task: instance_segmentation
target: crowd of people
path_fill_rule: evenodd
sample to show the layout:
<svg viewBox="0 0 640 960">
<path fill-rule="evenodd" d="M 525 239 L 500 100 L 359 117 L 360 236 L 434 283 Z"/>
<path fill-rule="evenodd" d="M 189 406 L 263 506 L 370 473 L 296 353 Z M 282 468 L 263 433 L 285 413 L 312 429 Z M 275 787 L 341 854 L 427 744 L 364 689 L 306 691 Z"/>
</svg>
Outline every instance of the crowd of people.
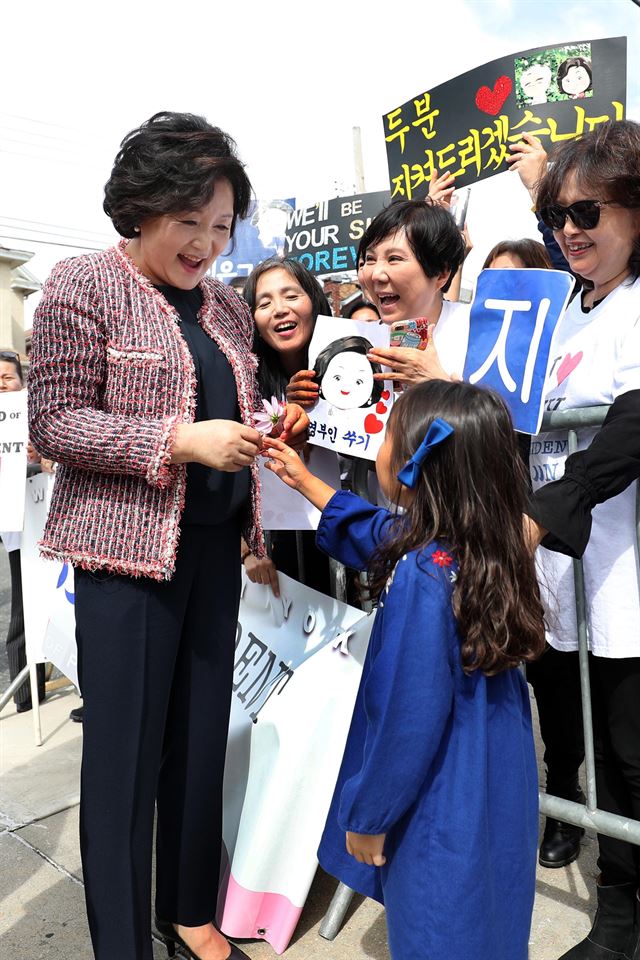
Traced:
<svg viewBox="0 0 640 960">
<path fill-rule="evenodd" d="M 208 274 L 248 209 L 252 189 L 231 137 L 199 116 L 161 112 L 124 138 L 105 189 L 104 208 L 122 239 L 115 248 L 58 263 L 46 285 L 35 317 L 29 379 L 30 438 L 39 452 L 56 463 L 57 476 L 41 552 L 74 565 L 79 676 L 84 708 L 80 839 L 89 925 L 96 960 L 152 960 L 151 873 L 154 814 L 157 809 L 155 926 L 172 956 L 178 946 L 198 960 L 247 957 L 215 924 L 221 846 L 222 788 L 242 566 L 251 580 L 279 593 L 278 571 L 294 572 L 295 549 L 287 535 L 262 536 L 258 462 L 322 511 L 317 536 L 305 542 L 307 583 L 328 591 L 326 554 L 364 573 L 377 613 L 341 769 L 319 852 L 321 865 L 349 886 L 385 904 L 393 960 L 526 960 L 538 860 L 544 867 L 564 867 L 579 855 L 581 829 L 549 818 L 538 852 L 538 780 L 526 670 L 539 713 L 549 794 L 580 802 L 579 770 L 584 757 L 571 557 L 584 557 L 598 804 L 605 810 L 640 821 L 640 596 L 634 483 L 640 470 L 640 124 L 610 121 L 558 148 L 550 166 L 539 141 L 527 135 L 512 148 L 511 164 L 531 193 L 543 241 L 505 239 L 486 254 L 485 269 L 568 269 L 577 278 L 575 297 L 559 323 L 545 391 L 555 410 L 607 404 L 609 412 L 601 429 L 580 431 L 580 450 L 569 457 L 565 433 L 522 440 L 499 396 L 461 381 L 469 336 L 469 305 L 456 301 L 461 268 L 471 243 L 449 212 L 454 180 L 435 175 L 429 199 L 393 202 L 371 221 L 359 245 L 358 276 L 362 294 L 344 310 L 345 317 L 386 325 L 423 317 L 430 331 L 424 349 L 374 347 L 367 356 L 398 391 L 375 467 L 382 506 L 372 505 L 347 489 L 333 490 L 309 472 L 302 449 L 319 386 L 308 352 L 317 317 L 332 312 L 318 281 L 297 261 L 276 256 L 255 267 L 241 296 Z M 640 959 L 640 847 L 600 834 L 596 912 L 592 931 L 561 960 Z M 262 396 L 287 404 L 277 436 L 265 437 L 253 423 Z M 540 486 L 536 467 L 554 461 L 559 480 Z"/>
</svg>

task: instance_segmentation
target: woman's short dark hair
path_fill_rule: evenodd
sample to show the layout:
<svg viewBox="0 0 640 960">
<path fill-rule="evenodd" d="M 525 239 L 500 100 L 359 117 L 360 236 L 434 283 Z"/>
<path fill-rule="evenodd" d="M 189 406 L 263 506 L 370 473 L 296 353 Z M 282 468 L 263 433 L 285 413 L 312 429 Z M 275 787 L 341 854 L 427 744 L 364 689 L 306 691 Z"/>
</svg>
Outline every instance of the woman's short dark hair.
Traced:
<svg viewBox="0 0 640 960">
<path fill-rule="evenodd" d="M 355 313 L 359 310 L 367 308 L 373 310 L 380 318 L 380 312 L 376 306 L 368 300 L 363 297 L 359 297 L 342 310 L 342 316 L 347 319 L 351 319 Z"/>
<path fill-rule="evenodd" d="M 331 361 L 340 354 L 346 352 L 353 352 L 366 356 L 373 348 L 372 343 L 364 337 L 356 336 L 348 336 L 333 341 L 317 355 L 314 367 L 317 381 L 320 385 Z M 380 400 L 383 389 L 383 382 L 374 380 L 370 398 L 363 406 L 370 406 Z M 380 363 L 369 361 L 373 374 L 383 373 Z M 319 396 L 323 396 L 321 388 Z"/>
<path fill-rule="evenodd" d="M 220 129 L 211 125 L 202 117 L 191 114 L 164 111 L 156 114 L 124 138 L 105 189 L 104 209 L 121 236 L 131 238 L 136 234 L 135 228 L 148 219 L 169 214 L 199 209 L 212 199 L 217 179 L 226 178 L 232 186 L 234 198 L 234 217 L 231 228 L 232 236 L 238 216 L 242 219 L 247 215 L 252 193 L 250 182 L 238 157 L 234 140 Z"/>
<path fill-rule="evenodd" d="M 559 147 L 553 155 L 553 162 L 539 184 L 536 205 L 538 213 L 545 207 L 556 203 L 570 174 L 575 174 L 576 186 L 593 199 L 610 200 L 627 209 L 640 209 L 640 123 L 628 120 L 604 122 L 579 138 L 568 141 Z M 629 269 L 634 280 L 640 277 L 640 233 L 632 249 L 629 261 Z"/>
<path fill-rule="evenodd" d="M 589 61 L 581 57 L 573 57 L 565 60 L 559 65 L 556 79 L 559 91 L 564 94 L 565 92 L 561 84 L 572 67 L 583 67 L 589 76 L 589 85 L 586 90 L 592 89 L 592 74 L 591 65 Z"/>
<path fill-rule="evenodd" d="M 465 256 L 465 243 L 452 215 L 443 206 L 427 200 L 397 201 L 393 202 L 374 218 L 362 238 L 358 250 L 358 262 L 365 257 L 367 249 L 404 228 L 410 246 L 426 277 L 433 278 L 447 270 L 451 274 L 441 290 L 446 293 Z"/>
<path fill-rule="evenodd" d="M 21 384 L 24 384 L 24 377 L 22 365 L 18 354 L 11 350 L 0 350 L 0 362 L 4 362 L 12 364 L 19 379 Z"/>
<path fill-rule="evenodd" d="M 524 268 L 552 269 L 552 264 L 544 243 L 528 238 L 513 240 L 504 240 L 495 245 L 487 256 L 483 265 L 483 269 L 490 268 L 494 260 L 503 255 L 509 255 L 517 257 L 522 261 Z"/>
<path fill-rule="evenodd" d="M 262 276 L 273 269 L 284 269 L 300 286 L 309 297 L 312 304 L 312 333 L 318 315 L 332 316 L 330 304 L 319 283 L 303 264 L 291 258 L 272 257 L 259 264 L 252 272 L 245 283 L 243 296 L 255 318 L 257 283 Z M 283 400 L 289 379 L 283 368 L 279 353 L 261 339 L 255 327 L 254 338 L 254 351 L 259 358 L 258 375 L 259 385 L 262 396 L 269 397 L 273 395 Z"/>
</svg>

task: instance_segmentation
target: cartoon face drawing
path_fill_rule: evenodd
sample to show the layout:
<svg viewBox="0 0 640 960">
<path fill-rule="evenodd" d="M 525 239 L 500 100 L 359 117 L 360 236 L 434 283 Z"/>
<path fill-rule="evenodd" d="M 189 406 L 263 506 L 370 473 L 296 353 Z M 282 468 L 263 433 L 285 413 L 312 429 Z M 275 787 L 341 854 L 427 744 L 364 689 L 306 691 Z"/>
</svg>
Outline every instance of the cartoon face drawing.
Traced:
<svg viewBox="0 0 640 960">
<path fill-rule="evenodd" d="M 582 57 L 574 57 L 566 60 L 559 66 L 558 71 L 557 81 L 560 92 L 565 94 L 571 98 L 579 98 L 584 96 L 587 91 L 591 89 L 592 81 L 590 62 Z"/>
<path fill-rule="evenodd" d="M 521 87 L 530 104 L 541 104 L 547 102 L 547 93 L 551 80 L 551 68 L 545 64 L 534 64 L 523 71 L 520 80 Z"/>
<path fill-rule="evenodd" d="M 374 380 L 374 373 L 382 373 L 380 365 L 369 361 L 366 355 L 372 348 L 372 344 L 363 337 L 351 336 L 334 341 L 318 354 L 315 364 L 316 377 L 320 385 L 320 396 L 337 409 L 344 410 L 370 406 L 379 400 L 383 389 L 383 382 Z"/>
<path fill-rule="evenodd" d="M 347 409 L 363 406 L 370 401 L 374 381 L 370 363 L 367 358 L 357 353 L 349 352 L 344 352 L 333 358 L 330 362 L 321 384 L 324 398 L 334 406 L 340 409 Z"/>
</svg>

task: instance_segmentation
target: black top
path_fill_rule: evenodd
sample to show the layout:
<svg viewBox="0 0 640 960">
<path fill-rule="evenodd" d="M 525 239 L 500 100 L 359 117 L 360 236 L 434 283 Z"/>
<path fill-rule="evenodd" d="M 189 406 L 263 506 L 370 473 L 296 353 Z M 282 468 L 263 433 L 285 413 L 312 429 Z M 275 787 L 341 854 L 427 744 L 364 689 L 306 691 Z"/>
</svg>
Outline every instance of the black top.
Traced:
<svg viewBox="0 0 640 960">
<path fill-rule="evenodd" d="M 594 506 L 619 494 L 635 480 L 640 479 L 640 390 L 633 390 L 619 396 L 611 405 L 601 428 L 588 448 L 567 458 L 563 478 L 545 485 L 531 497 L 528 514 L 550 532 L 542 541 L 544 547 L 575 557 L 582 556 L 589 540 L 591 529 L 591 512 Z"/>
<path fill-rule="evenodd" d="M 192 355 L 197 379 L 197 392 L 196 421 L 215 419 L 241 421 L 235 378 L 230 364 L 216 343 L 205 332 L 198 322 L 198 314 L 203 302 L 201 289 L 185 290 L 166 285 L 157 285 L 158 289 L 179 314 L 181 319 L 180 329 Z M 187 488 L 182 523 L 214 525 L 232 518 L 244 506 L 250 491 L 250 470 L 245 468 L 238 472 L 224 472 L 196 463 L 188 463 L 187 468 Z"/>
</svg>

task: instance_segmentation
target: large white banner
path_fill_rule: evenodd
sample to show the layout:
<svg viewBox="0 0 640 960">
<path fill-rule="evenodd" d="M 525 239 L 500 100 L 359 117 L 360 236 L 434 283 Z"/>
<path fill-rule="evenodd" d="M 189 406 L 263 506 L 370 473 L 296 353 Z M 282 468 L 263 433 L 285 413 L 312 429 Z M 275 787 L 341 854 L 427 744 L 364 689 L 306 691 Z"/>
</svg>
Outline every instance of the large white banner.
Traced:
<svg viewBox="0 0 640 960">
<path fill-rule="evenodd" d="M 223 835 L 228 861 L 219 914 L 222 929 L 230 936 L 266 939 L 278 954 L 286 949 L 302 910 L 317 867 L 316 853 L 334 789 L 353 710 L 373 617 L 306 587 L 280 573 L 281 598 L 276 600 L 268 587 L 244 581 L 237 636 L 233 698 L 226 770 Z"/>
<path fill-rule="evenodd" d="M 0 393 L 0 531 L 14 532 L 22 530 L 25 498 L 25 482 L 27 463 L 28 426 L 27 419 L 27 390 Z"/>
<path fill-rule="evenodd" d="M 44 560 L 39 556 L 38 543 L 42 536 L 49 507 L 54 480 L 54 475 L 42 473 L 27 480 L 21 555 L 21 561 L 27 659 L 31 664 L 49 660 L 77 685 L 77 655 L 75 639 L 75 628 L 73 582 L 73 571 L 70 565 L 58 561 Z"/>
</svg>

